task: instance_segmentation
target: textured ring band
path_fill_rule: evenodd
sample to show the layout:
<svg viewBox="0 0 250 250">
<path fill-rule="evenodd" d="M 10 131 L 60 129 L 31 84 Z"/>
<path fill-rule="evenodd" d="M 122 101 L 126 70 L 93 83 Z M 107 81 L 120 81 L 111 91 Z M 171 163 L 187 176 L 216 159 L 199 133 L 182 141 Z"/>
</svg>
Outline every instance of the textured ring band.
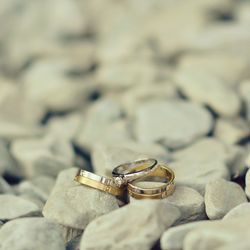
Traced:
<svg viewBox="0 0 250 250">
<path fill-rule="evenodd" d="M 157 165 L 157 160 L 153 159 L 140 159 L 142 160 L 137 160 L 132 162 L 128 162 L 120 165 L 113 169 L 112 173 L 114 180 L 118 186 L 122 186 L 137 179 L 145 176 L 149 174 L 154 170 Z"/>
<path fill-rule="evenodd" d="M 139 199 L 147 199 L 145 198 L 154 199 L 161 199 L 166 197 L 170 195 L 174 192 L 174 180 L 175 176 L 173 171 L 165 165 L 160 164 L 162 165 L 158 165 L 156 169 L 144 178 L 141 178 L 130 183 L 128 183 L 128 192 L 130 196 Z M 161 185 L 156 187 L 146 188 L 138 186 L 137 182 L 143 181 L 147 181 L 147 179 L 151 179 L 154 178 L 159 178 L 164 179 L 165 182 Z"/>
<path fill-rule="evenodd" d="M 113 178 L 110 178 L 97 175 L 93 173 L 89 172 L 85 170 L 80 169 L 75 177 L 75 179 L 74 180 L 81 184 L 100 190 L 111 194 L 116 196 L 120 196 L 124 194 L 124 189 L 121 189 L 123 188 L 117 186 L 114 181 Z"/>
</svg>

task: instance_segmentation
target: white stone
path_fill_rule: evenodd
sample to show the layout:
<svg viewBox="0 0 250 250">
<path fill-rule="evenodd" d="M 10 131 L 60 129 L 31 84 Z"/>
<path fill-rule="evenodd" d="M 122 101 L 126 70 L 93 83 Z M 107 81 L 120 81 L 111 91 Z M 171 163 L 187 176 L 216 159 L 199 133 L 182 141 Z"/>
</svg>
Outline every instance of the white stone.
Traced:
<svg viewBox="0 0 250 250">
<path fill-rule="evenodd" d="M 44 207 L 43 212 L 44 217 L 52 220 L 64 226 L 68 227 L 68 231 L 70 228 L 77 229 L 85 229 L 89 222 L 97 217 L 109 212 L 113 210 L 118 208 L 117 202 L 115 197 L 109 194 L 90 187 L 85 186 L 78 183 L 73 180 L 77 172 L 77 168 L 71 168 L 61 172 L 58 176 L 56 183 L 49 198 Z"/>
<path fill-rule="evenodd" d="M 216 77 L 208 73 L 203 71 L 193 70 L 181 70 L 176 72 L 175 79 L 176 82 L 183 94 L 193 101 L 202 104 L 209 106 L 210 108 L 221 116 L 232 117 L 236 116 L 239 112 L 241 103 L 239 98 L 234 90 L 230 86 L 226 85 L 223 81 Z"/>
<path fill-rule="evenodd" d="M 238 184 L 221 179 L 220 179 L 209 182 L 206 186 L 205 195 L 205 204 L 207 216 L 211 219 L 220 219 L 224 217 L 226 213 L 227 213 L 232 209 L 238 205 L 242 203 L 247 202 L 247 199 L 245 194 L 243 190 Z"/>
<path fill-rule="evenodd" d="M 90 107 L 87 112 L 83 122 L 77 134 L 75 139 L 76 143 L 87 150 L 91 150 L 92 148 L 97 142 L 105 144 L 120 143 L 129 140 L 131 136 L 128 130 L 126 121 L 122 120 L 122 110 L 120 106 L 116 101 L 109 99 L 100 99 Z"/>
<path fill-rule="evenodd" d="M 57 250 L 64 250 L 65 248 L 63 240 L 62 233 L 60 228 L 57 224 L 50 221 L 44 218 L 23 218 L 21 219 L 17 219 L 9 222 L 3 225 L 0 231 L 0 243 L 1 241 L 0 250 L 11 250 L 38 249 Z"/>
<path fill-rule="evenodd" d="M 205 162 L 187 161 L 183 159 L 178 161 L 171 162 L 170 167 L 174 170 L 176 177 L 175 179 L 177 184 L 187 186 L 195 189 L 203 195 L 205 191 L 205 187 L 208 182 L 219 178 L 228 179 L 230 175 L 227 167 L 224 162 L 220 160 L 216 160 L 210 159 L 210 161 Z"/>
<path fill-rule="evenodd" d="M 27 177 L 34 177 L 38 175 L 47 175 L 56 177 L 59 172 L 64 169 L 69 167 L 73 164 L 74 154 L 73 149 L 70 143 L 62 138 L 54 136 L 46 136 L 46 137 L 34 139 L 22 139 L 16 140 L 12 143 L 11 147 L 11 151 L 13 155 L 18 162 L 21 166 L 24 172 Z"/>
<path fill-rule="evenodd" d="M 191 188 L 183 186 L 176 186 L 174 193 L 170 196 L 166 198 L 166 202 L 179 208 L 181 213 L 181 216 L 179 220 L 179 223 L 186 223 L 190 221 L 199 220 L 204 219 L 206 216 L 205 211 L 204 198 L 195 190 Z"/>
<path fill-rule="evenodd" d="M 178 219 L 180 215 L 178 208 L 160 201 L 146 200 L 148 201 L 142 201 L 127 205 L 113 212 L 98 218 L 89 224 L 84 233 L 81 241 L 80 250 L 95 249 L 103 250 L 106 249 L 114 250 L 112 249 L 142 249 L 149 250 L 160 237 L 163 231 L 170 227 Z M 98 242 L 96 239 L 96 235 L 98 235 Z"/>
<path fill-rule="evenodd" d="M 7 194 L 1 194 L 0 197 L 0 205 L 1 203 L 0 210 L 0 220 L 8 220 L 15 219 L 15 218 L 39 214 L 39 209 L 37 205 L 32 202 L 16 196 L 15 195 Z"/>
<path fill-rule="evenodd" d="M 189 102 L 177 100 L 167 101 L 162 101 L 150 101 L 143 103 L 137 108 L 136 113 L 135 135 L 139 141 L 145 143 L 156 142 L 160 142 L 171 148 L 177 148 L 188 144 L 202 136 L 206 135 L 212 127 L 212 117 L 205 109 L 195 104 Z"/>
<path fill-rule="evenodd" d="M 91 157 L 91 161 L 92 161 L 95 172 L 102 175 L 106 175 L 111 176 L 113 168 L 121 164 L 139 159 L 150 158 L 154 158 L 160 161 L 167 162 L 170 157 L 168 151 L 163 147 L 157 144 L 146 144 L 134 142 L 123 142 L 125 143 L 120 143 L 108 146 L 106 145 L 97 145 L 92 152 Z"/>
<path fill-rule="evenodd" d="M 214 132 L 216 137 L 222 141 L 228 144 L 234 144 L 238 143 L 242 139 L 250 135 L 250 130 L 249 126 L 246 122 L 245 120 L 238 118 L 240 119 L 219 119 L 216 123 L 215 130 Z"/>
<path fill-rule="evenodd" d="M 223 220 L 232 219 L 248 216 L 249 216 L 250 212 L 250 203 L 248 202 L 244 202 L 246 203 L 242 203 L 230 210 L 223 218 Z"/>
</svg>

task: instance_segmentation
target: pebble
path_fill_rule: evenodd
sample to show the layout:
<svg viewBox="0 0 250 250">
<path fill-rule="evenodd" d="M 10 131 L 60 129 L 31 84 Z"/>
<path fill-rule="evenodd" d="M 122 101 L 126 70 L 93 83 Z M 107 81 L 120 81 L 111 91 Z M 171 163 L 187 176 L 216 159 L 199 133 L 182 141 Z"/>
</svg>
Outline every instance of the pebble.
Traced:
<svg viewBox="0 0 250 250">
<path fill-rule="evenodd" d="M 176 176 L 176 183 L 179 185 L 187 186 L 192 188 L 196 190 L 204 196 L 205 191 L 205 187 L 208 182 L 220 178 L 229 180 L 230 174 L 228 169 L 224 162 L 220 160 L 216 160 L 210 159 L 210 161 L 205 162 L 194 162 L 182 160 L 171 162 L 171 167 L 174 171 Z"/>
<path fill-rule="evenodd" d="M 0 220 L 11 220 L 20 217 L 22 217 L 34 215 L 38 215 L 39 213 L 39 209 L 37 205 L 30 201 L 29 201 L 17 196 L 9 194 L 0 194 L 0 205 L 1 203 L 0 210 Z"/>
<path fill-rule="evenodd" d="M 39 175 L 46 175 L 56 177 L 59 172 L 73 164 L 74 156 L 73 148 L 70 143 L 57 136 L 44 136 L 46 137 L 38 138 L 22 139 L 13 141 L 11 147 L 11 151 L 13 155 L 22 168 L 25 175 L 30 178 L 35 177 Z"/>
<path fill-rule="evenodd" d="M 176 82 L 183 94 L 193 101 L 201 104 L 209 106 L 214 112 L 222 116 L 227 117 L 235 117 L 239 113 L 241 105 L 239 98 L 233 89 L 218 78 L 200 70 L 199 71 L 195 70 L 183 70 L 177 71 L 175 78 Z"/>
<path fill-rule="evenodd" d="M 170 158 L 169 152 L 165 148 L 158 144 L 146 144 L 134 142 L 126 142 L 122 144 L 115 144 L 111 146 L 103 145 L 97 145 L 93 150 L 91 155 L 91 159 L 95 172 L 101 175 L 111 176 L 113 168 L 125 162 L 133 161 L 137 159 L 152 158 L 152 157 L 160 161 L 167 162 Z"/>
<path fill-rule="evenodd" d="M 71 168 L 60 172 L 55 185 L 44 207 L 43 212 L 44 217 L 52 220 L 66 227 L 68 231 L 70 228 L 83 230 L 91 221 L 97 217 L 107 213 L 118 208 L 118 205 L 115 197 L 107 193 L 80 184 L 74 181 L 74 178 L 77 172 L 77 168 Z"/>
<path fill-rule="evenodd" d="M 246 203 L 242 203 L 230 210 L 223 218 L 223 220 L 238 218 L 242 217 L 249 216 L 250 212 L 250 203 L 248 202 L 244 202 Z"/>
<path fill-rule="evenodd" d="M 191 221 L 206 219 L 204 199 L 199 192 L 191 188 L 183 186 L 176 186 L 174 193 L 170 196 L 166 198 L 166 202 L 174 206 L 178 207 L 181 213 L 181 216 L 179 220 L 179 223 L 187 223 Z"/>
<path fill-rule="evenodd" d="M 210 182 L 206 185 L 205 196 L 205 204 L 207 216 L 212 220 L 215 219 L 220 219 L 224 217 L 229 211 L 238 205 L 242 203 L 247 202 L 247 199 L 245 194 L 242 188 L 236 183 L 227 181 L 222 179 L 218 179 Z"/>
<path fill-rule="evenodd" d="M 216 123 L 215 129 L 214 133 L 217 138 L 225 143 L 230 144 L 236 144 L 242 140 L 243 139 L 250 135 L 250 130 L 249 126 L 246 122 L 245 120 L 238 118 L 240 119 L 219 119 Z"/>
<path fill-rule="evenodd" d="M 80 146 L 90 151 L 96 143 L 96 142 L 105 144 L 120 143 L 125 141 L 130 140 L 131 137 L 128 131 L 127 124 L 122 118 L 122 109 L 120 105 L 116 101 L 109 99 L 101 99 L 96 102 L 90 107 L 85 115 L 84 121 L 80 127 L 75 139 L 76 143 Z"/>
<path fill-rule="evenodd" d="M 100 217 L 91 222 L 86 229 L 83 235 L 80 246 L 80 250 L 99 249 L 99 250 L 106 249 L 114 250 L 112 249 L 141 249 L 150 250 L 154 244 L 160 237 L 164 230 L 165 230 L 175 223 L 178 219 L 180 215 L 178 208 L 160 201 L 154 201 L 148 200 L 146 201 L 142 201 L 127 205 L 115 211 Z M 98 242 L 96 239 L 96 235 L 98 235 Z"/>
<path fill-rule="evenodd" d="M 239 91 L 241 96 L 244 101 L 246 108 L 246 110 L 248 122 L 250 122 L 250 80 L 246 80 L 242 82 L 239 87 Z"/>
<path fill-rule="evenodd" d="M 65 250 L 62 234 L 60 227 L 56 224 L 44 218 L 20 218 L 22 219 L 17 219 L 9 222 L 3 225 L 0 231 L 0 250 L 22 250 L 26 249 L 27 250 L 36 249 L 43 250 L 41 249 L 54 250 Z"/>
<path fill-rule="evenodd" d="M 138 140 L 143 143 L 161 142 L 161 143 L 170 148 L 178 148 L 184 146 L 205 135 L 211 130 L 213 122 L 211 116 L 208 111 L 197 105 L 190 102 L 177 100 L 167 101 L 162 101 L 149 101 L 142 104 L 136 109 L 135 134 Z"/>
</svg>

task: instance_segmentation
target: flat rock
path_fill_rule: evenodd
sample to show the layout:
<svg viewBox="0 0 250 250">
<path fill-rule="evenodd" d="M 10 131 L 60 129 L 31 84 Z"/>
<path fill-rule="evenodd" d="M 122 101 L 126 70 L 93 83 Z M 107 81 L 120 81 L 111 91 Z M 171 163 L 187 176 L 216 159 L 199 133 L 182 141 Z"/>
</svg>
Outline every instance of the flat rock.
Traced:
<svg viewBox="0 0 250 250">
<path fill-rule="evenodd" d="M 122 118 L 122 110 L 120 105 L 116 101 L 109 99 L 101 99 L 94 103 L 87 111 L 83 122 L 80 127 L 78 132 L 75 138 L 76 143 L 87 150 L 91 150 L 96 143 L 96 142 L 104 144 L 120 143 L 128 140 L 131 138 L 130 134 L 128 130 L 127 123 Z"/>
<path fill-rule="evenodd" d="M 121 144 L 116 144 L 108 146 L 109 145 L 98 145 L 92 150 L 91 158 L 95 172 L 102 175 L 106 175 L 111 176 L 113 168 L 125 162 L 129 162 L 138 159 L 148 158 L 152 157 L 160 161 L 166 162 L 170 159 L 169 152 L 163 147 L 161 145 L 152 143 L 148 144 L 139 143 L 130 141 L 132 142 L 125 142 Z"/>
<path fill-rule="evenodd" d="M 240 118 L 236 119 L 220 119 L 216 122 L 215 131 L 215 136 L 220 140 L 228 144 L 235 144 L 239 142 L 244 138 L 245 138 L 250 135 L 250 130 L 249 126 L 246 121 Z"/>
<path fill-rule="evenodd" d="M 70 143 L 59 137 L 50 135 L 42 138 L 22 139 L 14 141 L 11 146 L 11 151 L 13 155 L 22 168 L 26 176 L 30 178 L 39 175 L 46 175 L 56 177 L 59 172 L 64 169 L 67 168 L 73 164 L 74 154 L 73 149 Z"/>
<path fill-rule="evenodd" d="M 160 142 L 170 148 L 177 148 L 186 145 L 207 134 L 211 130 L 213 121 L 211 116 L 208 111 L 197 105 L 186 101 L 175 100 L 169 101 L 163 101 L 151 101 L 143 103 L 137 107 L 136 114 L 135 135 L 140 142 L 145 143 Z"/>
<path fill-rule="evenodd" d="M 58 176 L 56 183 L 49 198 L 44 207 L 43 212 L 44 217 L 55 221 L 64 226 L 76 229 L 85 229 L 90 222 L 97 217 L 107 213 L 113 210 L 119 208 L 115 197 L 107 193 L 79 184 L 73 180 L 77 172 L 77 168 L 71 168 L 61 172 Z"/>
<path fill-rule="evenodd" d="M 179 220 L 179 223 L 186 223 L 192 221 L 204 219 L 206 217 L 204 199 L 199 192 L 191 188 L 183 186 L 176 186 L 174 193 L 170 196 L 166 198 L 166 202 L 179 208 L 180 212 L 181 212 L 181 216 Z"/>
<path fill-rule="evenodd" d="M 148 201 L 142 201 L 127 205 L 117 210 L 106 215 L 104 215 L 91 222 L 84 232 L 81 242 L 80 248 L 81 250 L 94 249 L 111 249 L 109 250 L 118 249 L 142 249 L 149 250 L 160 237 L 163 231 L 170 227 L 178 219 L 180 215 L 178 208 L 160 201 L 146 200 Z M 95 239 L 97 234 L 99 237 L 98 241 Z"/>
<path fill-rule="evenodd" d="M 229 179 L 230 175 L 229 171 L 226 165 L 223 161 L 210 159 L 211 160 L 207 162 L 203 162 L 187 161 L 183 159 L 178 161 L 171 162 L 170 167 L 174 170 L 176 177 L 176 184 L 191 187 L 199 192 L 203 195 L 205 191 L 205 187 L 208 182 L 220 178 L 225 179 Z"/>
<path fill-rule="evenodd" d="M 175 79 L 176 82 L 183 94 L 193 101 L 202 104 L 209 106 L 212 110 L 222 116 L 230 117 L 234 117 L 239 113 L 241 104 L 239 98 L 236 93 L 233 89 L 218 78 L 208 73 L 203 71 L 191 70 L 181 70 L 176 72 Z"/>
<path fill-rule="evenodd" d="M 29 250 L 34 249 L 43 250 L 41 249 L 56 250 L 64 250 L 65 248 L 61 231 L 59 225 L 56 224 L 44 218 L 20 218 L 22 219 L 17 219 L 9 222 L 3 225 L 0 231 L 0 243 L 1 241 L 0 248 L 2 250 L 21 250 L 25 249 Z"/>
<path fill-rule="evenodd" d="M 0 210 L 0 220 L 11 220 L 19 217 L 23 217 L 33 215 L 35 215 L 39 213 L 39 209 L 37 205 L 32 202 L 11 194 L 1 194 L 0 197 L 0 205 L 1 203 Z"/>
<path fill-rule="evenodd" d="M 242 203 L 230 210 L 223 218 L 223 220 L 232 219 L 248 216 L 249 216 L 250 212 L 250 203 L 248 202 L 244 202 L 246 203 Z"/>
<path fill-rule="evenodd" d="M 239 91 L 241 96 L 245 103 L 246 107 L 247 117 L 249 123 L 250 121 L 250 80 L 246 80 L 244 81 L 240 84 Z"/>
<path fill-rule="evenodd" d="M 245 194 L 243 190 L 238 184 L 221 179 L 220 179 L 209 182 L 206 186 L 205 195 L 205 203 L 207 216 L 211 219 L 220 219 L 224 217 L 226 213 L 227 213 L 232 209 L 238 205 L 242 203 L 247 202 L 247 199 Z"/>
</svg>

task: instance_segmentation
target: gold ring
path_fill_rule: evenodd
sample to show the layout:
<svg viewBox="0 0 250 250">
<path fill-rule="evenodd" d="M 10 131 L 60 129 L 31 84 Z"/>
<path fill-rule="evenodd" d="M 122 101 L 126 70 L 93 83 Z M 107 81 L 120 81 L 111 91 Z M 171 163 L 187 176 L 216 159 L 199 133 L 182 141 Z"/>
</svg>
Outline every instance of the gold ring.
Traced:
<svg viewBox="0 0 250 250">
<path fill-rule="evenodd" d="M 114 180 L 118 187 L 119 186 L 123 186 L 130 182 L 131 182 L 137 179 L 145 176 L 149 174 L 156 168 L 157 164 L 157 160 L 153 159 L 141 159 L 143 160 L 139 160 L 122 164 L 113 169 L 112 173 Z"/>
<path fill-rule="evenodd" d="M 174 180 L 175 176 L 173 171 L 165 165 L 159 164 L 161 165 L 157 165 L 157 168 L 152 172 L 148 175 L 142 178 L 136 180 L 130 183 L 128 183 L 128 192 L 130 196 L 135 198 L 138 199 L 160 199 L 165 198 L 170 195 L 174 192 Z M 162 182 L 164 183 L 160 186 L 147 188 L 138 186 L 138 182 L 145 181 L 153 181 Z"/>
<path fill-rule="evenodd" d="M 113 178 L 110 178 L 97 175 L 93 173 L 89 172 L 85 170 L 80 169 L 75 177 L 75 179 L 74 180 L 81 184 L 100 190 L 111 194 L 116 196 L 120 196 L 124 194 L 124 189 L 120 187 L 117 186 L 114 181 Z"/>
</svg>

